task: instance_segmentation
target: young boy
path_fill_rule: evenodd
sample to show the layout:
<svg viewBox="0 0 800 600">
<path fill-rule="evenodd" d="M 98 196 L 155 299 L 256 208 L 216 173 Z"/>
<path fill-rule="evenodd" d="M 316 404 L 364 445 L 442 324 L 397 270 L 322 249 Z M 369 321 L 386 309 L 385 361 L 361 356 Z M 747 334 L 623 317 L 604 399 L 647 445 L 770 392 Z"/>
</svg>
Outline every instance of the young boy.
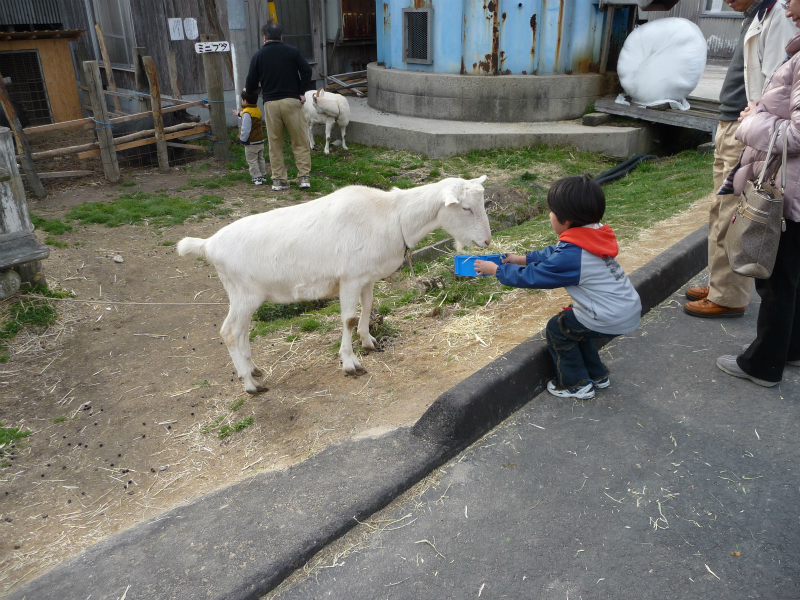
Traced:
<svg viewBox="0 0 800 600">
<path fill-rule="evenodd" d="M 546 326 L 546 339 L 556 367 L 557 378 L 548 383 L 547 390 L 555 396 L 587 399 L 595 397 L 595 388 L 609 387 L 608 373 L 591 339 L 612 337 L 634 331 L 640 324 L 641 302 L 638 294 L 616 260 L 618 245 L 615 235 L 609 227 L 599 223 L 605 213 L 605 196 L 599 185 L 587 176 L 571 176 L 556 181 L 550 189 L 547 197 L 552 227 L 559 237 L 559 242 L 540 251 L 535 250 L 524 256 L 508 254 L 501 265 L 475 260 L 475 271 L 480 274 L 495 274 L 502 284 L 515 287 L 548 289 L 564 287 L 573 299 L 573 305 L 552 318 Z"/>
<path fill-rule="evenodd" d="M 239 142 L 245 146 L 245 155 L 252 180 L 255 185 L 262 185 L 266 179 L 266 168 L 264 156 L 264 136 L 262 124 L 262 114 L 257 105 L 257 94 L 250 95 L 244 90 L 241 95 L 241 111 L 233 110 L 233 114 L 241 118 L 241 124 Z"/>
</svg>

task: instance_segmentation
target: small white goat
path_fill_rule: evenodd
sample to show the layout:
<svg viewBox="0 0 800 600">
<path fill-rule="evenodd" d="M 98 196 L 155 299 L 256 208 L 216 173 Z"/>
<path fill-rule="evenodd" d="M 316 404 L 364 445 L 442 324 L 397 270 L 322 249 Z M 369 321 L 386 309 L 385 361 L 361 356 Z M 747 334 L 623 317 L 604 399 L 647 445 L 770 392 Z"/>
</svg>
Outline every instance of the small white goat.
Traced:
<svg viewBox="0 0 800 600">
<path fill-rule="evenodd" d="M 325 93 L 323 89 L 315 91 L 308 91 L 305 95 L 306 100 L 303 106 L 305 112 L 307 124 L 309 145 L 311 149 L 316 148 L 312 131 L 314 123 L 325 124 L 326 130 L 325 136 L 326 140 L 324 152 L 328 156 L 330 143 L 331 133 L 334 122 L 339 126 L 341 135 L 343 149 L 347 150 L 345 139 L 346 128 L 350 120 L 350 108 L 347 99 L 342 95 L 330 92 Z"/>
<path fill-rule="evenodd" d="M 249 338 L 249 325 L 253 314 L 263 302 L 286 303 L 339 296 L 343 334 L 339 353 L 344 371 L 349 374 L 365 372 L 352 350 L 352 331 L 355 325 L 364 349 L 375 350 L 377 341 L 368 333 L 374 283 L 392 273 L 402 265 L 406 251 L 435 229 L 441 226 L 454 237 L 459 248 L 472 243 L 483 248 L 490 244 L 491 232 L 484 206 L 483 177 L 472 180 L 450 178 L 414 189 L 384 191 L 361 186 L 344 187 L 327 196 L 302 204 L 246 217 L 226 226 L 208 239 L 185 237 L 177 245 L 178 254 L 202 257 L 214 265 L 230 300 L 229 312 L 221 328 L 221 334 L 247 392 L 258 393 L 267 389 L 253 381 L 264 373 L 252 362 Z M 359 299 L 362 307 L 360 319 L 356 316 Z"/>
</svg>

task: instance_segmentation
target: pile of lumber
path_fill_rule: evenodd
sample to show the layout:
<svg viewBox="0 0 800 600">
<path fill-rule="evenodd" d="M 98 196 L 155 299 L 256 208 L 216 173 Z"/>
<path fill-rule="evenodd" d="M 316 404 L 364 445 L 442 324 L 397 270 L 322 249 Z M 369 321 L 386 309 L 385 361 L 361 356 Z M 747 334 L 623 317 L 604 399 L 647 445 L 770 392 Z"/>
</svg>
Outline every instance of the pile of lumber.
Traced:
<svg viewBox="0 0 800 600">
<path fill-rule="evenodd" d="M 327 76 L 325 89 L 345 95 L 355 95 L 359 97 L 367 97 L 367 71 L 358 71 L 349 73 Z"/>
</svg>

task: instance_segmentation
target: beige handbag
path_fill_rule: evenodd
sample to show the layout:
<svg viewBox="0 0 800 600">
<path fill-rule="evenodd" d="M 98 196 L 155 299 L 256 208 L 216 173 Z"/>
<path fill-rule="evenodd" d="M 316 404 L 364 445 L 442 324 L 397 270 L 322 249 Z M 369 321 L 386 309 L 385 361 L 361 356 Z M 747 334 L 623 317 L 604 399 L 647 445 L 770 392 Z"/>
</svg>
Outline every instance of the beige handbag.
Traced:
<svg viewBox="0 0 800 600">
<path fill-rule="evenodd" d="M 786 181 L 785 167 L 787 158 L 787 145 L 788 131 L 784 138 L 782 157 L 773 160 L 772 153 L 780 128 L 776 127 L 772 135 L 762 170 L 757 180 L 749 180 L 739 199 L 737 207 L 725 237 L 725 248 L 733 271 L 744 276 L 765 279 L 770 277 L 776 258 L 781 232 L 785 230 L 785 222 L 783 218 L 783 197 Z M 775 165 L 771 181 L 765 183 L 764 179 L 770 165 Z M 781 165 L 781 188 L 775 187 L 775 175 Z"/>
</svg>

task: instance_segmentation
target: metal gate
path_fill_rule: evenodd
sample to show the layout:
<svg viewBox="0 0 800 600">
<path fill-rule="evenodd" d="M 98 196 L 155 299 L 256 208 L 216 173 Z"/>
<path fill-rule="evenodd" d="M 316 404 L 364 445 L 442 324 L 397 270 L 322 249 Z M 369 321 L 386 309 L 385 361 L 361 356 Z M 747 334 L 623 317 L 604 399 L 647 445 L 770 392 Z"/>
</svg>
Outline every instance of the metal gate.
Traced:
<svg viewBox="0 0 800 600">
<path fill-rule="evenodd" d="M 31 126 L 41 125 L 53 123 L 53 117 L 41 67 L 38 50 L 0 51 L 0 72 L 6 81 L 10 98 L 18 103 L 25 109 Z"/>
</svg>

